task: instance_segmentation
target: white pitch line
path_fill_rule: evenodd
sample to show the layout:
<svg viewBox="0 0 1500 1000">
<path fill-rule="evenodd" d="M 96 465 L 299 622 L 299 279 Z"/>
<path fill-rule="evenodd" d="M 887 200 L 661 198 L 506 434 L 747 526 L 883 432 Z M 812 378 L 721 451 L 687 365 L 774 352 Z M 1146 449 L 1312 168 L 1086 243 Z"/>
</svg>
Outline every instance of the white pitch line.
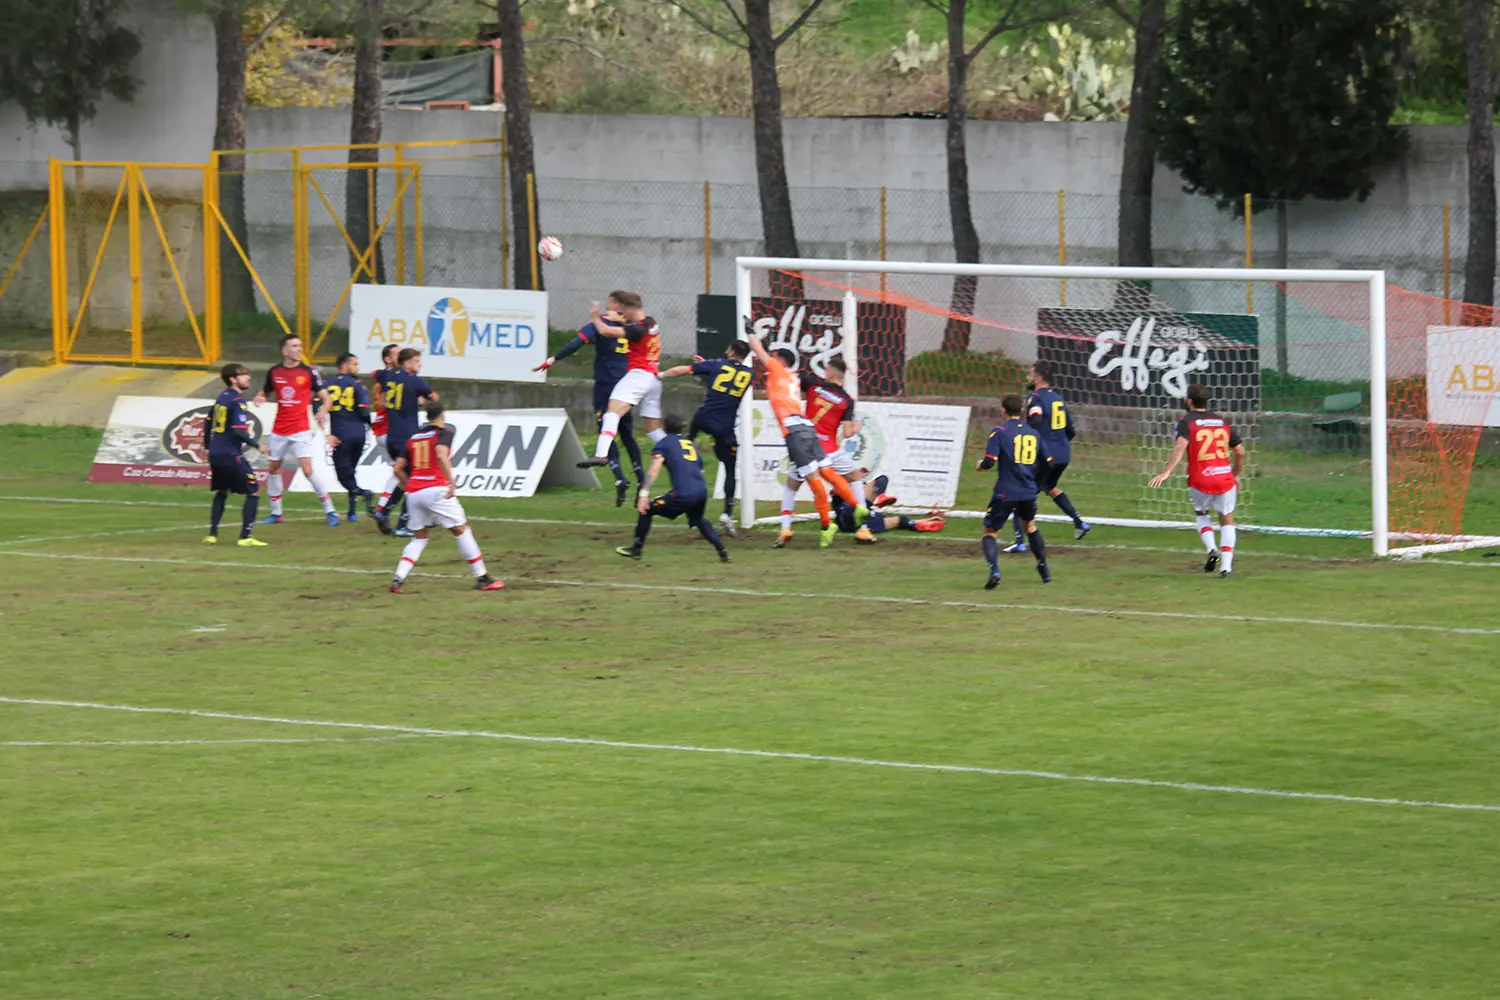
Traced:
<svg viewBox="0 0 1500 1000">
<path fill-rule="evenodd" d="M 403 733 L 382 737 L 266 738 L 158 740 L 47 741 L 0 741 L 0 747 L 19 748 L 173 746 L 197 746 L 229 744 L 267 744 L 352 743 L 386 742 L 420 738 L 433 738 L 428 734 Z"/>
<path fill-rule="evenodd" d="M 1500 635 L 1500 629 L 1286 617 L 1081 607 L 1058 605 L 968 601 L 945 601 L 908 597 L 820 592 L 773 591 L 744 588 L 698 586 L 681 584 L 648 584 L 611 581 L 609 588 L 655 592 L 683 592 L 781 599 L 804 599 L 934 607 L 945 607 L 1056 613 L 1096 616 L 1285 625 L 1300 625 L 1378 631 L 1401 631 L 1484 636 Z M 321 572 L 360 575 L 386 575 L 389 570 L 312 565 L 265 564 L 231 560 L 217 561 L 153 557 L 138 557 L 28 552 L 0 549 L 0 556 L 61 560 L 309 572 Z M 513 577 L 514 582 L 563 587 L 598 588 L 600 581 Z M 464 575 L 420 572 L 412 575 L 446 579 L 467 579 Z"/>
<path fill-rule="evenodd" d="M 57 542 L 140 534 L 190 530 L 195 528 L 202 530 L 204 525 L 200 524 L 178 525 L 99 532 L 72 535 L 29 537 L 0 541 L 0 547 L 43 542 Z"/>
<path fill-rule="evenodd" d="M 300 726 L 340 728 L 427 736 L 460 737 L 539 744 L 582 746 L 811 762 L 931 772 L 955 773 L 1135 787 L 1372 805 L 1500 813 L 1500 805 L 1417 800 L 1202 783 L 1073 774 L 1039 770 L 892 761 L 869 758 L 737 748 L 533 735 L 477 730 L 463 730 L 263 716 L 203 710 L 10 697 L 0 696 L 0 703 L 114 711 L 143 714 L 160 714 Z"/>
<path fill-rule="evenodd" d="M 80 504 L 94 504 L 116 506 L 141 506 L 187 508 L 203 508 L 205 504 L 161 501 L 130 501 L 93 498 L 68 498 L 0 495 L 0 500 Z M 596 527 L 629 527 L 634 523 L 623 520 L 614 522 L 586 521 L 571 519 L 522 518 L 491 517 L 470 515 L 469 520 L 502 523 L 564 525 Z M 308 519 L 319 519 L 322 515 L 308 515 Z"/>
</svg>

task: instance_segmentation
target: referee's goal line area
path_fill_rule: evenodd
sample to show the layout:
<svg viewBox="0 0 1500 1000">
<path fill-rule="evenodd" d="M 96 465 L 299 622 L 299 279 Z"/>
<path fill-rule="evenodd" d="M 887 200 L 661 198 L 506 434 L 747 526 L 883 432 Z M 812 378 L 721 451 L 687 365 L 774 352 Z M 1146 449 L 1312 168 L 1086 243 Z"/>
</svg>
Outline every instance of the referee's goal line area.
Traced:
<svg viewBox="0 0 1500 1000">
<path fill-rule="evenodd" d="M 837 356 L 849 371 L 844 384 L 858 400 L 969 408 L 967 447 L 960 446 L 959 469 L 972 466 L 974 441 L 1002 420 L 1001 398 L 1011 393 L 1026 397 L 1036 364 L 1067 403 L 1077 435 L 1061 486 L 1091 524 L 1133 528 L 1193 529 L 1197 525 L 1181 481 L 1153 491 L 1147 483 L 1168 464 L 1188 385 L 1203 384 L 1248 451 L 1236 515 L 1241 527 L 1262 534 L 1368 540 L 1375 555 L 1418 556 L 1500 545 L 1499 504 L 1480 503 L 1464 522 L 1483 426 L 1500 422 L 1500 319 L 1493 310 L 1389 286 L 1382 271 L 1079 267 L 802 259 L 738 258 L 735 307 L 770 347 L 788 347 L 817 375 Z M 891 492 L 912 501 L 911 512 L 981 518 L 983 500 L 971 489 L 954 496 L 953 449 L 897 447 L 861 429 L 844 444 L 859 463 L 891 477 Z M 770 523 L 755 503 L 780 505 L 779 487 L 760 463 L 742 462 L 738 495 L 747 499 L 741 523 Z M 765 428 L 747 400 L 742 406 L 742 447 L 765 436 Z M 934 475 L 937 461 L 948 462 L 946 496 Z M 1500 492 L 1500 480 L 1481 473 L 1479 489 Z"/>
</svg>

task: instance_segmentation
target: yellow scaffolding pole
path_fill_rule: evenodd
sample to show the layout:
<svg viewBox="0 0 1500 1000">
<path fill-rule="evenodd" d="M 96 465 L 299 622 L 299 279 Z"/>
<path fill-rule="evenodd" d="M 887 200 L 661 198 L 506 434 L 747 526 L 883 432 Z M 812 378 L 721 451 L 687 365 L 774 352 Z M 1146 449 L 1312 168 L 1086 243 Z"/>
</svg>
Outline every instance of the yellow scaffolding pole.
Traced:
<svg viewBox="0 0 1500 1000">
<path fill-rule="evenodd" d="M 49 212 L 50 220 L 49 245 L 50 256 L 53 323 L 53 363 L 61 364 L 66 361 L 68 320 L 68 279 L 65 236 L 65 195 L 62 162 L 54 158 L 49 160 Z"/>
<path fill-rule="evenodd" d="M 222 355 L 222 320 L 221 247 L 217 226 L 214 219 L 219 193 L 219 152 L 214 151 L 203 171 L 202 180 L 203 196 L 204 278 L 204 323 L 207 341 L 206 350 L 209 361 L 217 361 Z"/>
<path fill-rule="evenodd" d="M 158 211 L 144 179 L 137 175 L 138 191 L 150 215 L 155 230 L 160 240 L 164 255 L 186 313 L 190 327 L 195 335 L 204 363 L 210 363 L 218 359 L 218 353 L 210 351 L 198 324 L 189 296 L 173 255 Z"/>
<path fill-rule="evenodd" d="M 67 350 L 71 351 L 79 334 L 93 288 L 99 274 L 113 226 L 117 218 L 121 203 L 125 198 L 129 177 L 128 171 L 129 165 L 125 163 L 121 178 L 101 240 L 88 278 L 80 298 L 77 320 L 73 323 L 67 341 Z"/>
<path fill-rule="evenodd" d="M 143 358 L 143 301 L 140 214 L 140 189 L 141 179 L 139 167 L 126 167 L 126 177 L 128 196 L 127 207 L 128 260 L 130 288 L 130 320 L 131 360 L 137 364 Z"/>
<path fill-rule="evenodd" d="M 18 271 L 39 231 L 48 218 L 50 205 L 43 207 L 15 259 L 8 270 L 4 280 L 0 282 L 0 299 L 3 299 L 4 295 L 15 275 Z"/>
<path fill-rule="evenodd" d="M 294 227 L 294 301 L 296 332 L 306 344 L 310 338 L 311 330 L 310 281 L 310 262 L 311 254 L 307 188 L 311 175 L 302 160 L 301 150 L 293 150 L 294 195 L 293 199 Z"/>
<path fill-rule="evenodd" d="M 423 186 L 422 163 L 414 164 L 411 182 L 414 186 L 414 241 L 415 263 L 415 283 L 419 286 L 424 285 L 425 273 L 425 264 L 423 226 Z M 504 209 L 502 204 L 502 219 Z"/>
<path fill-rule="evenodd" d="M 288 334 L 293 332 L 280 311 L 258 273 L 252 265 L 246 252 L 223 217 L 217 205 L 213 204 L 211 208 L 217 224 L 228 239 L 233 248 L 241 259 L 284 332 Z"/>
<path fill-rule="evenodd" d="M 529 249 L 531 262 L 531 287 L 534 291 L 540 285 L 539 269 L 537 223 L 537 212 L 534 173 L 527 173 L 527 199 L 530 243 Z"/>
<path fill-rule="evenodd" d="M 396 280 L 392 283 L 399 285 L 405 284 L 405 211 L 404 200 L 396 202 L 395 237 L 396 242 L 395 255 Z M 404 144 L 397 144 L 395 151 L 395 169 L 397 187 L 402 185 L 406 166 L 404 156 Z"/>
</svg>

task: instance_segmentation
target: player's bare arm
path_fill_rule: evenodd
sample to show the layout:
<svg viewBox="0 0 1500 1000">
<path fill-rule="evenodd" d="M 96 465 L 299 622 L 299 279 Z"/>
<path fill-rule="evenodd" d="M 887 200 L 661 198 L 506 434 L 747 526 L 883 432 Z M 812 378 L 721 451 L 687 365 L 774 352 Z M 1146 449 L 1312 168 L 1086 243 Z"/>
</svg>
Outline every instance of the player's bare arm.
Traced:
<svg viewBox="0 0 1500 1000">
<path fill-rule="evenodd" d="M 1179 437 L 1176 441 L 1167 466 L 1165 470 L 1151 480 L 1149 484 L 1151 488 L 1159 488 L 1168 480 L 1185 455 L 1188 445 L 1187 439 Z M 1239 454 L 1243 455 L 1243 446 L 1239 446 L 1237 450 Z M 1236 462 L 1240 460 L 1237 454 Z"/>
<path fill-rule="evenodd" d="M 449 484 L 445 497 L 450 500 L 455 494 L 455 488 L 453 484 L 455 479 L 450 459 L 450 447 L 443 444 L 438 444 L 435 450 L 436 460 L 445 477 Z"/>
<path fill-rule="evenodd" d="M 666 461 L 663 455 L 656 454 L 638 492 L 637 511 L 641 514 L 647 513 L 650 505 L 651 486 L 657 478 Z"/>
<path fill-rule="evenodd" d="M 319 390 L 316 396 L 319 405 L 316 409 L 316 416 L 320 426 L 327 432 L 329 427 L 329 413 L 331 405 L 330 393 L 324 388 Z"/>
<path fill-rule="evenodd" d="M 1236 444 L 1232 450 L 1232 473 L 1236 481 L 1239 479 L 1245 462 L 1246 454 L 1246 450 L 1243 444 Z"/>
<path fill-rule="evenodd" d="M 770 356 L 759 336 L 750 326 L 747 320 L 746 326 L 747 338 L 753 355 L 764 365 L 769 366 Z"/>
<path fill-rule="evenodd" d="M 392 472 L 404 490 L 409 479 L 407 461 L 405 456 L 400 456 L 394 464 Z"/>
<path fill-rule="evenodd" d="M 591 321 L 599 335 L 618 339 L 626 336 L 626 329 L 624 325 L 615 326 L 605 318 L 605 314 L 597 302 L 592 304 L 591 311 Z"/>
<path fill-rule="evenodd" d="M 692 365 L 679 365 L 663 371 L 659 373 L 659 377 L 664 379 L 680 377 L 691 374 L 692 369 Z"/>
</svg>

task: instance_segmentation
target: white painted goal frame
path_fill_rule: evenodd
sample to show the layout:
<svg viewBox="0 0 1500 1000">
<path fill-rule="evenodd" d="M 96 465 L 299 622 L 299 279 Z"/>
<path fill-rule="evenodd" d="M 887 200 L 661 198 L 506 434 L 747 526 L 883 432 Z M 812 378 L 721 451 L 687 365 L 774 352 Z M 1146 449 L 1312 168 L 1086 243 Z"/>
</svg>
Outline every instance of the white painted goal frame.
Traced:
<svg viewBox="0 0 1500 1000">
<path fill-rule="evenodd" d="M 1245 269 L 1027 265 L 997 265 L 796 258 L 740 257 L 736 259 L 736 301 L 742 324 L 750 319 L 754 272 L 773 271 L 870 273 L 1054 279 L 1078 278 L 1084 279 L 1326 283 L 1365 284 L 1369 293 L 1369 369 L 1371 385 L 1370 453 L 1372 524 L 1368 534 L 1375 556 L 1418 556 L 1500 543 L 1500 538 L 1467 536 L 1442 543 L 1409 546 L 1392 551 L 1389 524 L 1389 500 L 1386 302 L 1385 271 L 1359 270 Z M 754 461 L 739 462 L 740 521 L 747 528 L 755 524 Z M 844 355 L 852 363 L 855 359 L 854 295 L 844 295 Z M 751 393 L 742 398 L 739 416 L 739 436 L 744 448 L 752 447 Z M 1127 526 L 1192 527 L 1175 523 L 1100 519 L 1094 522 Z"/>
</svg>

